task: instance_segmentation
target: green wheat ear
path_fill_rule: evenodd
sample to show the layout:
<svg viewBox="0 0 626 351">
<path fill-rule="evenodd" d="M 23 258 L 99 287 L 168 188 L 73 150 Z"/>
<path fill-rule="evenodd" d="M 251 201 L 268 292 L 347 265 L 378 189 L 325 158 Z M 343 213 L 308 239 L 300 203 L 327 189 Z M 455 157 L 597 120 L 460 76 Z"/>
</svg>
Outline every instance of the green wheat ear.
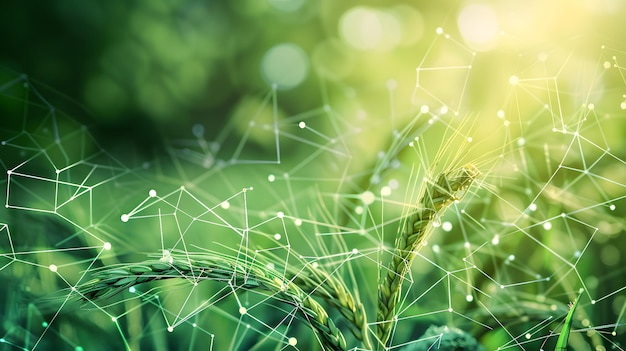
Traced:
<svg viewBox="0 0 626 351">
<path fill-rule="evenodd" d="M 277 271 L 260 264 L 249 264 L 245 267 L 238 263 L 236 258 L 224 255 L 214 254 L 184 254 L 172 253 L 171 258 L 166 261 L 158 260 L 148 260 L 135 264 L 128 264 L 112 266 L 95 273 L 95 279 L 79 287 L 78 291 L 83 300 L 103 299 L 112 296 L 138 284 L 159 280 L 174 279 L 184 279 L 196 282 L 204 280 L 209 280 L 233 285 L 243 289 L 259 289 L 264 290 L 271 294 L 276 300 L 287 303 L 297 308 L 316 334 L 325 350 L 346 350 L 346 342 L 343 335 L 321 305 L 309 294 L 292 281 L 288 280 Z"/>
<path fill-rule="evenodd" d="M 379 287 L 378 309 L 377 316 L 377 336 L 379 343 L 379 347 L 384 348 L 389 340 L 395 320 L 396 306 L 400 298 L 401 289 L 405 276 L 410 270 L 411 264 L 421 247 L 432 231 L 432 221 L 436 216 L 440 216 L 450 204 L 461 199 L 472 182 L 479 176 L 480 172 L 471 163 L 459 169 L 440 174 L 434 182 L 426 180 L 422 185 L 423 189 L 420 201 L 420 208 L 412 212 L 405 218 L 399 234 L 396 239 L 393 257 Z"/>
<path fill-rule="evenodd" d="M 563 326 L 555 347 L 555 351 L 566 351 L 567 349 L 568 339 L 572 324 L 575 311 L 578 304 L 583 291 L 582 287 L 579 291 L 579 295 L 571 306 L 569 311 L 567 315 Z"/>
</svg>

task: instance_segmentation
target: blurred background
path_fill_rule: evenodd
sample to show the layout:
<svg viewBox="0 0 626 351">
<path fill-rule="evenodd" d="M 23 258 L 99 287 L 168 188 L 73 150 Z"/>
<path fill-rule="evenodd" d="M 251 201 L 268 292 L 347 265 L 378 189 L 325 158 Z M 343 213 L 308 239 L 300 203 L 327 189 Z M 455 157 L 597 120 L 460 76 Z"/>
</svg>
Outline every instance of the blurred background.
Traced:
<svg viewBox="0 0 626 351">
<path fill-rule="evenodd" d="M 573 338 L 577 350 L 624 349 L 623 216 L 626 212 L 625 80 L 623 74 L 626 3 L 618 0 L 534 1 L 320 1 L 304 0 L 40 2 L 27 0 L 0 2 L 0 132 L 6 208 L 0 210 L 0 273 L 7 283 L 0 296 L 4 304 L 0 349 L 153 349 L 165 350 L 190 349 L 305 349 L 316 341 L 305 326 L 265 318 L 275 310 L 258 307 L 257 319 L 244 322 L 255 332 L 242 332 L 235 299 L 227 299 L 199 315 L 194 310 L 206 295 L 193 294 L 194 304 L 180 307 L 175 303 L 192 294 L 184 287 L 170 291 L 168 304 L 162 306 L 127 296 L 83 309 L 59 301 L 94 268 L 115 263 L 138 261 L 167 247 L 181 250 L 270 248 L 287 263 L 299 254 L 338 270 L 369 306 L 375 306 L 375 283 L 404 212 L 416 202 L 419 179 L 473 162 L 484 174 L 463 205 L 455 206 L 444 219 L 449 237 L 438 239 L 419 257 L 395 345 L 418 339 L 430 324 L 449 324 L 469 331 L 490 349 L 533 349 L 554 345 L 554 334 L 579 286 L 586 291 Z M 164 335 L 163 310 L 190 316 L 183 332 Z M 230 226 L 242 229 L 249 222 L 258 224 L 251 244 L 232 234 Z M 306 340 L 295 347 L 273 333 Z M 456 317 L 443 313 L 451 304 L 461 312 Z M 280 212 L 290 219 L 286 224 L 272 216 Z M 443 287 L 442 277 L 459 278 Z M 218 315 L 224 324 L 207 323 Z"/>
</svg>

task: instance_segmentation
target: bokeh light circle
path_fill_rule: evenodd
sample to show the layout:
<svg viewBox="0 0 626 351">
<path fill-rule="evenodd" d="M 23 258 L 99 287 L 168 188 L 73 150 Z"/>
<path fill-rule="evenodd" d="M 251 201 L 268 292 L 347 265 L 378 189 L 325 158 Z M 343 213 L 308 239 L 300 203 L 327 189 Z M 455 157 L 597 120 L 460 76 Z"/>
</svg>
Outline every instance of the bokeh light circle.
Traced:
<svg viewBox="0 0 626 351">
<path fill-rule="evenodd" d="M 275 46 L 270 49 L 264 54 L 261 64 L 261 71 L 263 78 L 267 84 L 271 86 L 275 84 L 278 89 L 291 89 L 302 83 L 308 74 L 310 64 L 307 54 L 297 45 L 290 43 L 283 43 Z"/>
</svg>

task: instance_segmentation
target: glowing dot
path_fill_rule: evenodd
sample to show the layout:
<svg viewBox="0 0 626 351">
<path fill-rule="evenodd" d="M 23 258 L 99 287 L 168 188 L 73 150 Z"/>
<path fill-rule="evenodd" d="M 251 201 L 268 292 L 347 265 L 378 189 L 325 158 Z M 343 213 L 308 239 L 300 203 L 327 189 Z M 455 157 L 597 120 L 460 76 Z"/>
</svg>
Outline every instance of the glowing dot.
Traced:
<svg viewBox="0 0 626 351">
<path fill-rule="evenodd" d="M 278 211 L 280 212 L 277 212 L 276 216 L 279 218 L 284 218 L 284 213 L 282 211 Z"/>
<path fill-rule="evenodd" d="M 115 317 L 111 317 L 111 321 L 115 323 L 117 323 L 117 318 Z"/>
<path fill-rule="evenodd" d="M 516 76 L 514 75 L 509 77 L 509 84 L 513 85 L 517 85 L 519 82 L 519 78 Z"/>
<path fill-rule="evenodd" d="M 587 105 L 587 108 L 590 110 L 594 110 L 595 106 L 593 103 L 591 103 Z"/>
<path fill-rule="evenodd" d="M 392 189 L 397 189 L 399 186 L 399 181 L 396 179 L 391 179 L 388 183 L 389 187 Z"/>
<path fill-rule="evenodd" d="M 122 214 L 120 218 L 122 222 L 128 222 L 129 218 L 130 218 L 128 214 Z"/>
<path fill-rule="evenodd" d="M 469 294 L 467 295 L 466 296 L 466 301 L 468 302 L 472 302 L 473 300 L 473 295 Z"/>
<path fill-rule="evenodd" d="M 291 346 L 296 346 L 297 344 L 297 339 L 294 337 L 290 337 L 288 340 L 288 344 Z"/>
<path fill-rule="evenodd" d="M 473 138 L 471 137 L 467 137 L 467 141 L 471 143 L 473 140 Z"/>
<path fill-rule="evenodd" d="M 311 266 L 312 266 L 313 269 L 317 269 L 319 266 L 318 262 L 313 262 Z"/>
<path fill-rule="evenodd" d="M 156 197 L 157 195 L 157 194 L 156 190 L 152 189 L 149 192 L 149 196 L 152 197 Z"/>
<path fill-rule="evenodd" d="M 450 232 L 452 230 L 453 226 L 451 222 L 447 221 L 446 221 L 442 223 L 442 229 L 446 232 Z"/>
<path fill-rule="evenodd" d="M 273 263 L 268 263 L 266 266 L 268 269 L 273 270 L 275 269 L 275 264 Z"/>
<path fill-rule="evenodd" d="M 174 328 L 172 326 L 168 326 L 167 329 L 167 331 L 171 333 L 172 331 L 173 333 Z"/>
<path fill-rule="evenodd" d="M 433 252 L 438 253 L 440 252 L 440 248 L 439 245 L 436 244 L 432 246 L 432 248 Z"/>
<path fill-rule="evenodd" d="M 128 291 L 131 293 L 135 293 L 136 292 L 136 288 L 134 286 L 130 286 L 132 287 L 129 287 Z"/>
<path fill-rule="evenodd" d="M 466 241 L 464 244 L 465 249 L 466 248 L 470 248 L 471 246 L 471 244 L 470 243 Z"/>
<path fill-rule="evenodd" d="M 609 61 L 605 61 L 603 64 L 603 66 L 605 69 L 609 69 L 611 67 L 611 63 Z"/>
<path fill-rule="evenodd" d="M 596 300 L 591 300 L 591 304 L 595 304 L 596 302 Z"/>
<path fill-rule="evenodd" d="M 280 240 L 282 238 L 281 234 L 277 233 L 275 234 L 274 235 L 274 239 L 276 240 Z"/>
<path fill-rule="evenodd" d="M 519 138 L 517 141 L 517 145 L 520 146 L 520 147 L 525 145 L 525 139 L 523 138 Z"/>
<path fill-rule="evenodd" d="M 429 106 L 427 105 L 422 105 L 420 108 L 420 112 L 423 113 L 428 113 L 429 111 Z"/>
<path fill-rule="evenodd" d="M 279 89 L 290 89 L 302 83 L 308 74 L 309 66 L 309 61 L 305 52 L 297 45 L 290 43 L 282 43 L 271 48 L 263 56 L 261 64 L 261 70 L 264 80 L 274 88 Z"/>
<path fill-rule="evenodd" d="M 551 222 L 546 222 L 543 224 L 543 228 L 546 230 L 550 230 L 552 227 L 552 226 Z"/>
<path fill-rule="evenodd" d="M 80 346 L 76 346 L 74 350 L 77 351 L 84 351 L 84 349 Z"/>
<path fill-rule="evenodd" d="M 269 182 L 274 182 L 276 178 L 275 179 L 275 175 L 271 174 L 267 176 L 267 178 Z"/>
<path fill-rule="evenodd" d="M 392 190 L 391 189 L 391 188 L 387 186 L 383 186 L 385 187 L 382 187 L 380 192 L 382 196 L 387 196 L 391 195 Z"/>
<path fill-rule="evenodd" d="M 108 251 L 109 250 L 112 248 L 112 244 L 109 242 L 105 242 L 103 245 L 103 249 Z"/>
<path fill-rule="evenodd" d="M 510 261 L 514 261 L 516 257 L 514 256 L 516 255 L 511 255 L 513 254 L 509 255 L 507 259 Z"/>
<path fill-rule="evenodd" d="M 42 321 L 42 325 L 41 323 L 42 327 L 46 328 L 44 327 L 48 327 L 49 324 L 48 323 L 44 321 L 43 323 Z"/>
<path fill-rule="evenodd" d="M 505 120 L 503 124 L 504 124 L 505 127 L 508 127 L 510 125 L 510 121 L 506 120 Z"/>
<path fill-rule="evenodd" d="M 302 219 L 298 219 L 300 218 L 294 220 L 294 224 L 297 226 L 301 226 L 303 222 Z"/>
<path fill-rule="evenodd" d="M 397 81 L 392 79 L 389 79 L 386 84 L 387 88 L 390 90 L 395 90 L 397 87 Z"/>
<path fill-rule="evenodd" d="M 503 110 L 502 111 L 501 109 L 497 111 L 496 116 L 499 118 L 504 118 L 505 114 Z"/>
<path fill-rule="evenodd" d="M 223 201 L 220 205 L 221 208 L 225 209 L 229 209 L 230 207 L 230 203 L 227 201 Z"/>
<path fill-rule="evenodd" d="M 499 243 L 499 235 L 496 235 L 492 238 L 491 243 L 494 245 L 498 245 Z"/>
<path fill-rule="evenodd" d="M 537 210 L 537 205 L 535 203 L 531 203 L 528 207 L 529 210 L 534 212 L 535 211 Z"/>
<path fill-rule="evenodd" d="M 437 27 L 436 30 L 436 34 L 437 34 L 441 35 L 443 32 L 443 28 L 439 27 Z"/>
<path fill-rule="evenodd" d="M 359 253 L 358 249 L 354 248 L 351 250 L 352 254 L 358 254 Z"/>
<path fill-rule="evenodd" d="M 298 126 L 300 126 L 298 127 L 302 129 L 306 128 L 306 123 L 304 121 L 300 121 L 302 122 L 299 122 Z"/>
<path fill-rule="evenodd" d="M 363 207 L 361 206 L 356 206 L 355 209 L 355 213 L 361 215 L 359 214 L 363 214 L 364 210 L 363 212 Z"/>
<path fill-rule="evenodd" d="M 622 110 L 626 109 L 626 100 L 624 103 L 623 101 L 620 105 L 620 107 Z"/>
<path fill-rule="evenodd" d="M 247 309 L 246 308 L 242 306 L 242 307 L 239 308 L 239 312 L 241 315 L 245 315 L 247 313 Z"/>
<path fill-rule="evenodd" d="M 441 226 L 441 224 L 442 224 L 440 219 L 438 218 L 434 218 L 436 219 L 433 219 L 432 223 L 433 227 L 437 228 Z"/>
<path fill-rule="evenodd" d="M 50 265 L 48 266 L 50 267 L 48 267 L 51 272 L 57 272 L 58 268 L 56 265 L 52 264 Z"/>
<path fill-rule="evenodd" d="M 366 205 L 368 205 L 372 204 L 375 200 L 375 196 L 372 192 L 368 190 L 361 194 L 360 197 L 361 201 Z"/>
<path fill-rule="evenodd" d="M 530 339 L 531 338 L 531 334 L 530 333 L 526 333 L 525 336 L 526 339 Z"/>
<path fill-rule="evenodd" d="M 453 308 L 449 307 L 451 308 L 448 308 L 448 312 L 453 312 Z"/>
<path fill-rule="evenodd" d="M 616 206 L 613 204 L 612 203 L 609 207 L 610 210 L 613 211 L 615 210 Z"/>
</svg>

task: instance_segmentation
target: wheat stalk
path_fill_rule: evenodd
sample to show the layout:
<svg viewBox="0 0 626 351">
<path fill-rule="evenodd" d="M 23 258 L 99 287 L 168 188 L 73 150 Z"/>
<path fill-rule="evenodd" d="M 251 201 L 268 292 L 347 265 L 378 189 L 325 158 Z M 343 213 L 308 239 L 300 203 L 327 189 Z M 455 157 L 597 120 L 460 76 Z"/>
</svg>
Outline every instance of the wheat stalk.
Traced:
<svg viewBox="0 0 626 351">
<path fill-rule="evenodd" d="M 479 176 L 479 172 L 473 165 L 469 164 L 460 169 L 440 174 L 434 182 L 426 181 L 422 184 L 423 190 L 419 208 L 411 213 L 405 218 L 399 234 L 396 239 L 393 257 L 383 278 L 379 285 L 377 321 L 377 336 L 380 347 L 384 348 L 389 341 L 396 313 L 396 306 L 399 301 L 403 279 L 409 271 L 413 260 L 421 247 L 432 231 L 432 223 L 434 218 L 441 215 L 444 210 L 453 202 L 459 200 L 475 178 Z"/>
<path fill-rule="evenodd" d="M 294 283 L 298 284 L 302 289 L 322 298 L 328 303 L 333 306 L 350 322 L 349 326 L 351 331 L 357 339 L 361 340 L 364 348 L 368 350 L 372 350 L 372 345 L 368 333 L 366 312 L 362 303 L 353 297 L 342 280 L 330 274 L 326 271 L 322 269 L 306 266 L 310 269 L 309 274 L 303 273 L 295 274 Z"/>
<path fill-rule="evenodd" d="M 346 350 L 346 342 L 343 335 L 321 305 L 295 283 L 284 278 L 276 271 L 258 264 L 239 265 L 235 259 L 215 254 L 188 255 L 184 254 L 171 254 L 167 261 L 157 260 L 147 260 L 138 264 L 120 265 L 105 269 L 95 273 L 95 279 L 78 288 L 82 298 L 90 300 L 107 298 L 133 286 L 146 282 L 169 279 L 189 279 L 194 281 L 207 280 L 225 282 L 244 289 L 261 289 L 271 292 L 277 299 L 297 307 L 302 313 L 320 339 L 323 347 L 328 350 Z"/>
</svg>

